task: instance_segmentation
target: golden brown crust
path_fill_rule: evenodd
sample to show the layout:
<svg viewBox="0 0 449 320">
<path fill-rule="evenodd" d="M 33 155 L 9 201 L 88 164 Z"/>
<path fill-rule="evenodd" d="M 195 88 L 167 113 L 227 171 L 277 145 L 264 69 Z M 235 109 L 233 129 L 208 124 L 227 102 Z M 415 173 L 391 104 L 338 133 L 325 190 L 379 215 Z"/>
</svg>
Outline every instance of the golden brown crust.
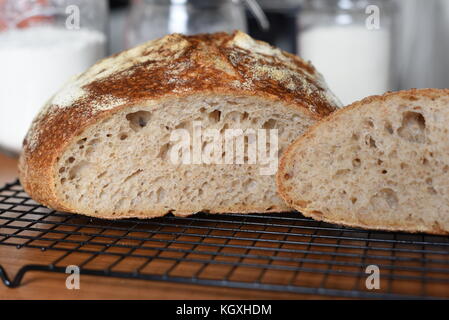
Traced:
<svg viewBox="0 0 449 320">
<path fill-rule="evenodd" d="M 282 101 L 300 110 L 316 119 L 320 119 L 330 114 L 339 106 L 339 102 L 328 89 L 323 79 L 313 66 L 297 57 L 255 40 L 240 32 L 236 32 L 232 35 L 223 33 L 186 36 L 175 34 L 153 41 L 103 60 L 98 63 L 86 72 L 70 81 L 63 89 L 50 100 L 35 120 L 24 142 L 24 148 L 19 165 L 20 179 L 26 191 L 36 200 L 50 207 L 63 211 L 73 211 L 63 206 L 56 196 L 54 179 L 56 162 L 68 144 L 90 125 L 108 117 L 124 108 L 151 100 L 158 100 L 168 96 L 185 96 L 204 92 L 259 96 L 275 101 Z"/>
<path fill-rule="evenodd" d="M 436 227 L 431 230 L 417 230 L 416 227 L 410 228 L 400 225 L 388 224 L 390 225 L 374 226 L 361 223 L 348 223 L 345 221 L 338 221 L 325 218 L 322 214 L 314 212 L 308 211 L 305 204 L 290 197 L 288 191 L 283 183 L 288 173 L 287 168 L 293 159 L 294 151 L 301 145 L 306 145 L 314 136 L 320 132 L 322 126 L 328 123 L 336 122 L 341 116 L 354 109 L 360 108 L 366 105 L 374 102 L 379 103 L 383 102 L 392 97 L 397 97 L 405 100 L 416 101 L 420 97 L 426 97 L 430 99 L 437 99 L 443 96 L 449 96 L 449 89 L 412 89 L 396 92 L 389 92 L 383 95 L 377 96 L 372 96 L 356 102 L 349 106 L 335 112 L 330 116 L 312 126 L 308 131 L 289 146 L 284 153 L 279 163 L 279 169 L 276 176 L 276 181 L 279 194 L 290 207 L 294 208 L 302 213 L 306 216 L 316 220 L 350 227 L 354 227 L 368 229 L 395 231 L 404 231 L 414 233 L 423 232 L 438 235 L 448 235 L 449 233 Z"/>
</svg>

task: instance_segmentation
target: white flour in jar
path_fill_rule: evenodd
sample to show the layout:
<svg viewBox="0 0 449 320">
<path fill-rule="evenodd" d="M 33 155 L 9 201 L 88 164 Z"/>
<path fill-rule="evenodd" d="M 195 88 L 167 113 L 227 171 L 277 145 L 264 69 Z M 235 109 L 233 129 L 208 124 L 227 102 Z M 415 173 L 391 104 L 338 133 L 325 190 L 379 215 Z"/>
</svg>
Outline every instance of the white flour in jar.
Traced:
<svg viewBox="0 0 449 320">
<path fill-rule="evenodd" d="M 0 146 L 15 153 L 20 151 L 23 139 L 34 117 L 49 98 L 73 76 L 84 71 L 105 55 L 106 45 L 106 38 L 104 34 L 97 31 L 83 30 L 71 31 L 66 29 L 54 27 L 38 27 L 29 29 L 13 30 L 0 33 Z"/>
<path fill-rule="evenodd" d="M 369 30 L 363 25 L 351 25 L 349 26 L 325 26 L 312 28 L 303 32 L 299 36 L 299 49 L 301 57 L 312 62 L 315 67 L 322 73 L 330 88 L 339 98 L 346 105 L 371 95 L 382 94 L 390 89 L 390 76 L 391 40 L 389 30 Z"/>
</svg>

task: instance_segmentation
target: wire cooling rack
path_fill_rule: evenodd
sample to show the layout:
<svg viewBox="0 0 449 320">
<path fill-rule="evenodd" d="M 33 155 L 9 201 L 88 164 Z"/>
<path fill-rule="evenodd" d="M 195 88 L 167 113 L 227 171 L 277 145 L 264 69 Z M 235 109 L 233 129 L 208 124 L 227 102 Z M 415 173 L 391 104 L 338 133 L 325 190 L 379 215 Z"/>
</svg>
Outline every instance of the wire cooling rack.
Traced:
<svg viewBox="0 0 449 320">
<path fill-rule="evenodd" d="M 25 193 L 19 183 L 15 182 L 0 189 L 0 276 L 6 286 L 19 287 L 26 272 L 40 271 L 64 273 L 68 265 L 79 265 L 82 274 L 98 276 L 125 278 L 226 287 L 352 298 L 372 298 L 389 299 L 412 298 L 449 298 L 449 237 L 364 231 L 335 226 L 310 220 L 297 213 L 261 215 L 209 215 L 201 214 L 188 218 L 181 218 L 173 216 L 149 220 L 133 220 L 107 221 L 53 211 L 39 205 Z M 52 260 L 45 264 L 24 265 L 13 278 L 9 279 L 2 263 L 1 254 L 2 246 L 15 246 L 20 250 L 41 250 L 42 261 L 51 253 Z M 366 270 L 369 265 L 378 266 L 380 274 L 380 289 L 369 290 L 366 286 L 367 275 Z"/>
</svg>

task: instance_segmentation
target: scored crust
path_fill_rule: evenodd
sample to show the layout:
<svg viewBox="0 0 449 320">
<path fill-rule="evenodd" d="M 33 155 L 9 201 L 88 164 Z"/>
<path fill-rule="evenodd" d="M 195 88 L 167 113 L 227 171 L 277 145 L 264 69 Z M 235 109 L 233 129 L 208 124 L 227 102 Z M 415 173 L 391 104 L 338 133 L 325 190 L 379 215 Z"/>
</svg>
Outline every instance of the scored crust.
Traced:
<svg viewBox="0 0 449 320">
<path fill-rule="evenodd" d="M 257 96 L 273 101 L 281 101 L 317 120 L 329 115 L 340 106 L 338 99 L 330 92 L 323 78 L 310 63 L 306 62 L 295 56 L 253 39 L 244 33 L 237 31 L 232 34 L 222 33 L 187 36 L 176 34 L 152 41 L 102 60 L 84 73 L 71 79 L 54 97 L 49 100 L 32 124 L 24 143 L 24 148 L 19 163 L 19 176 L 24 189 L 37 201 L 58 210 L 73 211 L 73 209 L 62 206 L 56 195 L 55 186 L 55 164 L 68 145 L 89 126 L 109 117 L 123 109 L 150 101 L 157 101 L 166 97 L 181 97 L 199 93 L 218 94 L 228 94 Z"/>
<path fill-rule="evenodd" d="M 375 96 L 371 96 L 356 102 L 349 106 L 335 112 L 330 116 L 311 126 L 308 131 L 289 146 L 283 154 L 280 160 L 279 167 L 276 177 L 276 181 L 279 195 L 286 201 L 287 205 L 291 206 L 305 215 L 319 221 L 351 227 L 358 227 L 368 229 L 394 231 L 404 231 L 414 233 L 422 232 L 439 235 L 448 235 L 449 233 L 436 226 L 430 229 L 426 228 L 424 229 L 419 226 L 415 226 L 412 228 L 404 228 L 404 226 L 394 223 L 375 226 L 361 223 L 350 223 L 344 220 L 328 219 L 318 212 L 308 210 L 305 203 L 298 199 L 290 195 L 289 191 L 286 187 L 286 181 L 285 176 L 293 165 L 295 159 L 294 154 L 301 148 L 309 147 L 313 144 L 312 140 L 319 135 L 322 127 L 335 123 L 341 120 L 340 118 L 345 115 L 372 103 L 378 103 L 376 104 L 386 103 L 392 98 L 400 99 L 405 102 L 409 101 L 413 102 L 421 98 L 427 98 L 433 101 L 442 97 L 449 98 L 449 89 L 411 89 L 397 92 L 389 92 L 383 95 Z"/>
</svg>

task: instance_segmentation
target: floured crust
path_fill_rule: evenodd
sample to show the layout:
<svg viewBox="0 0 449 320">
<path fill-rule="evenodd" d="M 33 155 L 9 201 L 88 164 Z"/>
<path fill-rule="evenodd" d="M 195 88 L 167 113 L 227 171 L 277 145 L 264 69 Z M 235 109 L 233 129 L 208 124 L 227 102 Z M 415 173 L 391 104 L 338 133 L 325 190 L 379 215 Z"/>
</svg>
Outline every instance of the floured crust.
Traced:
<svg viewBox="0 0 449 320">
<path fill-rule="evenodd" d="M 449 233 L 437 227 L 430 229 L 417 225 L 410 227 L 401 224 L 393 223 L 375 226 L 362 223 L 363 222 L 353 223 L 349 223 L 343 220 L 327 219 L 322 214 L 308 210 L 305 203 L 291 197 L 286 187 L 286 180 L 285 176 L 293 165 L 295 161 L 294 153 L 300 148 L 308 146 L 312 144 L 312 140 L 320 133 L 321 127 L 330 124 L 340 121 L 340 118 L 355 109 L 357 109 L 369 104 L 386 102 L 392 98 L 400 99 L 405 102 L 408 101 L 416 101 L 421 97 L 425 97 L 433 100 L 449 96 L 449 89 L 413 89 L 397 92 L 390 92 L 383 95 L 368 97 L 349 106 L 335 112 L 330 116 L 315 124 L 303 135 L 290 145 L 284 153 L 280 161 L 276 179 L 278 191 L 279 195 L 283 198 L 290 207 L 294 208 L 302 213 L 306 216 L 316 220 L 346 226 L 375 230 L 398 231 L 404 231 L 412 233 L 419 233 L 423 232 L 431 234 L 442 235 L 449 235 Z"/>
<path fill-rule="evenodd" d="M 311 64 L 262 42 L 254 40 L 244 33 L 238 31 L 231 35 L 223 33 L 186 36 L 175 34 L 150 42 L 100 61 L 86 72 L 70 80 L 46 105 L 34 121 L 24 142 L 24 148 L 19 165 L 20 179 L 26 191 L 36 200 L 55 209 L 70 211 L 71 208 L 61 207 L 55 194 L 54 171 L 55 164 L 66 146 L 88 126 L 108 117 L 122 109 L 150 101 L 156 101 L 168 96 L 179 97 L 200 93 L 215 93 L 258 96 L 274 101 L 282 101 L 300 110 L 316 119 L 320 119 L 332 113 L 340 104 L 325 84 L 324 80 Z"/>
</svg>

